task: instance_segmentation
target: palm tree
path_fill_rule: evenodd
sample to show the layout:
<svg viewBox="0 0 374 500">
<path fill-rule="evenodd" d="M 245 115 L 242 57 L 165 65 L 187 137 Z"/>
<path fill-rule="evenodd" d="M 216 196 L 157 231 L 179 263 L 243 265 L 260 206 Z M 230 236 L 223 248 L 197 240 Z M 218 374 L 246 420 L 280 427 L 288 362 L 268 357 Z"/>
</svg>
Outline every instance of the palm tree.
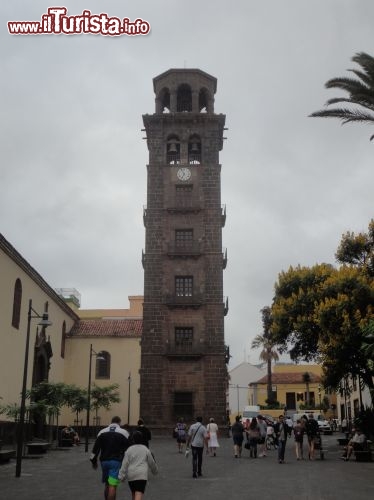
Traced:
<svg viewBox="0 0 374 500">
<path fill-rule="evenodd" d="M 302 379 L 306 386 L 306 404 L 308 408 L 310 405 L 310 387 L 309 385 L 311 381 L 311 377 L 308 371 L 302 374 Z"/>
<path fill-rule="evenodd" d="M 353 122 L 361 122 L 374 123 L 374 58 L 363 52 L 355 54 L 352 60 L 359 65 L 362 69 L 349 69 L 359 78 L 340 77 L 334 78 L 326 82 L 325 88 L 338 88 L 348 93 L 348 97 L 332 98 L 327 101 L 326 106 L 333 105 L 339 103 L 348 103 L 350 107 L 339 107 L 332 109 L 321 110 L 308 115 L 311 117 L 337 118 L 342 120 L 342 124 Z M 369 140 L 374 138 L 373 134 Z"/>
<path fill-rule="evenodd" d="M 272 370 L 271 365 L 272 361 L 277 361 L 279 358 L 278 354 L 275 348 L 275 344 L 272 338 L 271 333 L 271 311 L 269 307 L 264 307 L 261 311 L 262 315 L 262 319 L 263 327 L 264 331 L 262 335 L 257 335 L 252 342 L 251 347 L 252 349 L 256 349 L 262 347 L 262 350 L 259 355 L 260 359 L 267 363 L 267 403 L 271 404 L 273 399 L 272 382 Z"/>
</svg>

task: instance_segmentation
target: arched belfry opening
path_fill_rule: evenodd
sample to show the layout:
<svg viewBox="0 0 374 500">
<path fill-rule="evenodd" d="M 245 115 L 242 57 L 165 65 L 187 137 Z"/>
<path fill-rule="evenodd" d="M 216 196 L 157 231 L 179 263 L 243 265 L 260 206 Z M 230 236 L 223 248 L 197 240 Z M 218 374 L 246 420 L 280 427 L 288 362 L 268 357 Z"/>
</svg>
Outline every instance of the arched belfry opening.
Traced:
<svg viewBox="0 0 374 500">
<path fill-rule="evenodd" d="M 188 163 L 192 165 L 194 164 L 198 166 L 201 162 L 201 142 L 200 137 L 196 134 L 195 134 L 190 137 L 188 144 Z"/>
<path fill-rule="evenodd" d="M 170 112 L 170 92 L 168 88 L 164 88 L 161 92 L 159 97 L 161 108 L 161 112 L 164 113 Z"/>
<path fill-rule="evenodd" d="M 167 140 L 166 149 L 167 147 L 166 154 L 166 163 L 171 165 L 175 165 L 180 163 L 180 141 L 178 136 L 176 135 L 170 135 Z"/>
<path fill-rule="evenodd" d="M 177 112 L 191 112 L 192 110 L 192 93 L 191 88 L 188 84 L 183 84 L 178 87 L 177 94 Z"/>
<path fill-rule="evenodd" d="M 211 99 L 207 90 L 208 89 L 202 88 L 199 93 L 199 112 L 202 113 L 207 112 L 211 112 L 210 107 L 210 103 Z"/>
</svg>

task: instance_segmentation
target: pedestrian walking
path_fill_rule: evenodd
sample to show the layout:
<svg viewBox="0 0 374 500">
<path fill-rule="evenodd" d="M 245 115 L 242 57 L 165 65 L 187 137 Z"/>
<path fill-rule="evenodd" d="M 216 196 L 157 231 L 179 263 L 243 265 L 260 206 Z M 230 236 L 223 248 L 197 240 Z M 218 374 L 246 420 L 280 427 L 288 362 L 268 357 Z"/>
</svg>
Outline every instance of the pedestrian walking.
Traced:
<svg viewBox="0 0 374 500">
<path fill-rule="evenodd" d="M 120 427 L 121 420 L 119 416 L 114 416 L 109 426 L 100 431 L 95 442 L 90 458 L 93 468 L 97 469 L 97 460 L 99 456 L 102 470 L 102 481 L 105 485 L 104 490 L 104 496 L 105 500 L 116 500 L 116 490 L 119 483 L 118 475 L 125 452 L 129 445 L 129 436 L 128 432 Z"/>
<path fill-rule="evenodd" d="M 280 415 L 277 422 L 274 427 L 275 433 L 277 437 L 278 447 L 278 461 L 280 464 L 284 463 L 285 451 L 287 439 L 288 432 L 287 431 L 287 426 L 284 420 L 284 415 Z"/>
<path fill-rule="evenodd" d="M 191 446 L 192 458 L 192 464 L 193 478 L 197 478 L 198 476 L 202 476 L 202 466 L 204 446 L 207 439 L 207 431 L 206 427 L 202 423 L 202 417 L 198 416 L 195 423 L 189 428 L 188 434 L 187 447 Z"/>
<path fill-rule="evenodd" d="M 123 481 L 127 479 L 132 495 L 132 500 L 141 500 L 144 494 L 148 478 L 149 468 L 153 474 L 158 474 L 158 469 L 156 463 L 152 454 L 148 447 L 143 444 L 143 436 L 141 432 L 135 431 L 132 437 L 133 443 L 127 450 L 124 456 L 118 475 L 119 480 Z"/>
<path fill-rule="evenodd" d="M 235 418 L 235 422 L 232 426 L 232 437 L 234 445 L 234 454 L 235 458 L 240 458 L 242 453 L 242 445 L 244 437 L 244 428 L 241 422 L 240 423 L 240 418 L 241 417 L 237 416 Z"/>
<path fill-rule="evenodd" d="M 186 444 L 187 436 L 187 427 L 182 417 L 180 418 L 179 418 L 174 431 L 176 438 L 177 444 L 177 448 L 179 453 L 183 453 L 184 445 Z"/>
<path fill-rule="evenodd" d="M 245 432 L 247 432 L 249 442 L 250 450 L 250 457 L 253 458 L 257 458 L 257 446 L 259 441 L 260 435 L 260 431 L 256 417 L 253 417 L 251 421 L 249 426 L 249 430 Z"/>
<path fill-rule="evenodd" d="M 257 420 L 260 433 L 259 441 L 258 442 L 260 446 L 260 452 L 259 456 L 262 457 L 266 457 L 266 443 L 267 429 L 267 425 L 266 421 L 262 415 L 258 415 Z"/>
<path fill-rule="evenodd" d="M 149 447 L 149 442 L 151 439 L 151 432 L 144 424 L 144 423 L 143 419 L 139 419 L 137 423 L 137 426 L 135 430 L 136 432 L 140 432 L 142 436 L 142 444 L 144 444 L 148 449 Z"/>
<path fill-rule="evenodd" d="M 318 422 L 314 419 L 314 415 L 313 414 L 309 414 L 307 422 L 305 427 L 308 440 L 309 452 L 309 458 L 310 460 L 314 460 L 315 448 L 315 442 L 319 433 L 319 429 Z"/>
<path fill-rule="evenodd" d="M 219 446 L 218 437 L 218 425 L 214 422 L 214 418 L 210 418 L 210 422 L 207 426 L 208 435 L 207 450 L 211 455 L 215 457 L 216 455 L 216 450 Z"/>
<path fill-rule="evenodd" d="M 295 443 L 295 451 L 297 460 L 303 460 L 303 439 L 305 427 L 302 423 L 301 419 L 298 419 L 296 424 L 293 428 L 294 437 Z"/>
</svg>

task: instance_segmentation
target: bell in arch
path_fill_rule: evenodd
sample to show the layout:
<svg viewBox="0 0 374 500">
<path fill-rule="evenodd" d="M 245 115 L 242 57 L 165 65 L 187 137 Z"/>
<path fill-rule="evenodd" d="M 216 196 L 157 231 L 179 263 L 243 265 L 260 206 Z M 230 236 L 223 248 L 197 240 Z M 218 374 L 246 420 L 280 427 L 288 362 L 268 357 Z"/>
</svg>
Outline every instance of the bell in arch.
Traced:
<svg viewBox="0 0 374 500">
<path fill-rule="evenodd" d="M 178 152 L 177 145 L 175 142 L 168 144 L 168 152 L 171 153 L 176 153 Z"/>
<path fill-rule="evenodd" d="M 199 148 L 199 144 L 195 142 L 191 144 L 191 152 L 194 153 L 199 153 L 200 149 Z"/>
</svg>

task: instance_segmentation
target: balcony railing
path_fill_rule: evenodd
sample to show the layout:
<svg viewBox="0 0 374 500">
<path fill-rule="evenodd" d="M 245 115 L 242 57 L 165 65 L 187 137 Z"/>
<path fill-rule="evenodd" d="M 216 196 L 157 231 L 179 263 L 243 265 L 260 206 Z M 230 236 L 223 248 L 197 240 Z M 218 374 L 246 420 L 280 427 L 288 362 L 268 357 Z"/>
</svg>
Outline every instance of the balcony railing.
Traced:
<svg viewBox="0 0 374 500">
<path fill-rule="evenodd" d="M 226 226 L 225 225 L 226 219 L 226 205 L 222 205 L 221 210 L 221 219 L 222 227 Z"/>
<path fill-rule="evenodd" d="M 168 152 L 166 158 L 167 163 L 173 165 L 178 165 L 181 163 L 180 154 L 179 152 Z"/>
<path fill-rule="evenodd" d="M 229 309 L 229 300 L 227 296 L 225 299 L 224 297 L 224 305 L 223 303 L 224 309 L 224 315 L 225 317 L 228 313 Z"/>
<path fill-rule="evenodd" d="M 201 153 L 190 153 L 188 157 L 188 163 L 194 165 L 199 165 L 201 162 Z"/>
<path fill-rule="evenodd" d="M 183 213 L 192 212 L 199 212 L 202 208 L 201 203 L 197 197 L 197 196 L 180 195 L 174 197 L 167 208 L 168 212 L 179 212 Z"/>
<path fill-rule="evenodd" d="M 204 302 L 202 294 L 195 294 L 188 296 L 179 295 L 173 294 L 166 294 L 163 298 L 163 303 L 170 308 L 198 308 L 202 306 Z"/>
<path fill-rule="evenodd" d="M 227 265 L 228 258 L 227 257 L 227 249 L 225 248 L 223 252 L 223 269 L 226 269 Z"/>
<path fill-rule="evenodd" d="M 167 250 L 168 256 L 173 257 L 190 257 L 188 256 L 197 257 L 202 254 L 202 246 L 201 242 L 197 241 L 191 241 L 189 242 L 183 242 L 183 246 L 179 243 L 173 242 L 168 244 L 168 248 Z"/>
<path fill-rule="evenodd" d="M 146 226 L 147 210 L 147 206 L 144 205 L 143 208 L 143 224 L 145 228 Z"/>
<path fill-rule="evenodd" d="M 206 347 L 204 343 L 200 342 L 194 342 L 191 344 L 178 344 L 173 341 L 166 344 L 165 353 L 167 357 L 173 357 L 181 359 L 196 358 L 204 356 L 206 353 Z"/>
</svg>

